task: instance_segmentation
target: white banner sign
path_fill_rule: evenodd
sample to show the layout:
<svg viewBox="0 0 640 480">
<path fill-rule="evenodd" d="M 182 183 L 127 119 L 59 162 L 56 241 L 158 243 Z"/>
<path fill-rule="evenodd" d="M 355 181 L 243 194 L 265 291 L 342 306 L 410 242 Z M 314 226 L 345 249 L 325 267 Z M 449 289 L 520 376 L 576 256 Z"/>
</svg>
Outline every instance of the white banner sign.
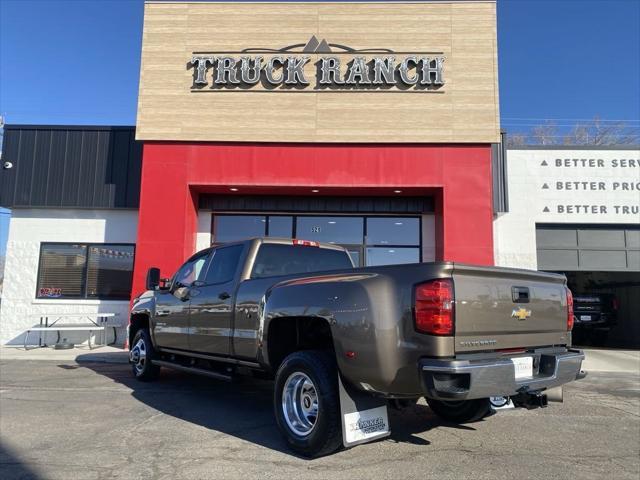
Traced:
<svg viewBox="0 0 640 480">
<path fill-rule="evenodd" d="M 537 222 L 546 222 L 635 223 L 640 222 L 640 152 L 633 150 L 604 151 L 600 150 L 510 150 L 508 154 L 509 158 L 509 199 L 515 205 L 524 202 Z"/>
</svg>

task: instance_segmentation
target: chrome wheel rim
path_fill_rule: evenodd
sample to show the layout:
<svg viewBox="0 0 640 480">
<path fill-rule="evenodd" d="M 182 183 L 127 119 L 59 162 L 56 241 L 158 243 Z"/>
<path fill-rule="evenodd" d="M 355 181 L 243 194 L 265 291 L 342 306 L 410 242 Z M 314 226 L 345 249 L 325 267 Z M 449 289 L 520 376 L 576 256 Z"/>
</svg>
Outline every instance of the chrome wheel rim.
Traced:
<svg viewBox="0 0 640 480">
<path fill-rule="evenodd" d="M 146 352 L 147 354 L 146 345 L 144 339 L 140 338 L 136 343 L 130 352 L 130 360 L 138 374 L 142 373 L 145 367 L 146 361 Z"/>
<path fill-rule="evenodd" d="M 315 386 L 309 377 L 305 374 L 301 372 L 294 372 L 288 378 L 283 387 L 282 404 L 282 409 L 285 420 L 292 432 L 301 437 L 307 437 L 313 430 L 317 422 L 319 409 L 317 392 Z"/>
</svg>

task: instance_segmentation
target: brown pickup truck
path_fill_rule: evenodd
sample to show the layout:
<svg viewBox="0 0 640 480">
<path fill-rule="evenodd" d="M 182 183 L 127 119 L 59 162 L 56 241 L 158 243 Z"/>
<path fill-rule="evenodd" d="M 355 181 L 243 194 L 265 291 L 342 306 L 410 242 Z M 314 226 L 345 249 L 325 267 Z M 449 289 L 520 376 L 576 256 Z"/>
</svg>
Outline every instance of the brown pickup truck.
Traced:
<svg viewBox="0 0 640 480">
<path fill-rule="evenodd" d="M 135 377 L 144 381 L 156 378 L 162 366 L 229 380 L 238 374 L 257 372 L 275 377 L 274 410 L 278 427 L 293 450 L 307 456 L 318 456 L 389 433 L 386 402 L 398 406 L 425 397 L 433 412 L 449 421 L 464 423 L 480 419 L 490 413 L 491 397 L 510 398 L 512 405 L 533 408 L 561 398 L 561 385 L 581 377 L 582 352 L 571 348 L 572 298 L 564 276 L 523 270 L 466 265 L 445 262 L 354 268 L 347 251 L 340 247 L 299 240 L 263 238 L 209 248 L 194 255 L 169 279 L 161 280 L 158 268 L 148 270 L 147 291 L 134 300 L 130 320 L 130 359 Z"/>
</svg>

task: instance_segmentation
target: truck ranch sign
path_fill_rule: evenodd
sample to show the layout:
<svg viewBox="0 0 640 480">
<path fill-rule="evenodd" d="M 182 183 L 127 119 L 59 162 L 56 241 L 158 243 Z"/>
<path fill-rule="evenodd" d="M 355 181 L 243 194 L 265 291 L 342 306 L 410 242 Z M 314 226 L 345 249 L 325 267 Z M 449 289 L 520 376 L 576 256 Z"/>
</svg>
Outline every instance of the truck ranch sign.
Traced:
<svg viewBox="0 0 640 480">
<path fill-rule="evenodd" d="M 434 57 L 411 55 L 403 58 L 399 61 L 393 56 L 367 58 L 363 56 L 356 56 L 346 65 L 346 72 L 342 73 L 341 60 L 338 56 L 322 56 L 316 64 L 317 76 L 313 79 L 308 78 L 305 67 L 311 60 L 311 56 L 287 56 L 277 55 L 267 59 L 262 55 L 240 57 L 201 55 L 194 55 L 190 62 L 195 71 L 194 89 L 209 85 L 208 70 L 212 66 L 211 89 L 239 87 L 250 88 L 260 83 L 267 89 L 280 87 L 294 90 L 311 86 L 314 90 L 348 88 L 377 88 L 381 90 L 391 87 L 396 87 L 405 90 L 409 88 L 427 91 L 427 89 L 444 85 L 443 65 L 445 56 Z"/>
<path fill-rule="evenodd" d="M 436 91 L 445 84 L 444 71 L 445 56 L 435 53 L 408 53 L 400 55 L 388 49 L 357 50 L 342 45 L 328 44 L 325 40 L 319 42 L 313 37 L 298 53 L 294 49 L 303 45 L 295 45 L 278 50 L 268 49 L 246 49 L 239 56 L 229 55 L 236 52 L 208 53 L 194 53 L 188 64 L 188 68 L 193 70 L 192 91 L 212 91 L 230 89 L 243 89 L 248 90 L 261 85 L 263 90 L 316 91 L 357 90 L 414 90 L 428 92 Z M 312 63 L 312 55 L 316 57 Z M 320 54 L 328 52 L 333 54 Z"/>
</svg>

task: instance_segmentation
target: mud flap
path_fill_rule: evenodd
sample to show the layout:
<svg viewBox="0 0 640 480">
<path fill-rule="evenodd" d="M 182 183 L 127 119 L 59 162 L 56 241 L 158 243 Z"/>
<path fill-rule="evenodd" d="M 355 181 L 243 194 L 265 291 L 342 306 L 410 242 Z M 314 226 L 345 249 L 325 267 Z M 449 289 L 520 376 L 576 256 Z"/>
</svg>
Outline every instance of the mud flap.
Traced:
<svg viewBox="0 0 640 480">
<path fill-rule="evenodd" d="M 386 400 L 374 397 L 355 388 L 342 380 L 338 373 L 343 440 L 344 447 L 349 447 L 389 436 L 390 432 Z"/>
</svg>

